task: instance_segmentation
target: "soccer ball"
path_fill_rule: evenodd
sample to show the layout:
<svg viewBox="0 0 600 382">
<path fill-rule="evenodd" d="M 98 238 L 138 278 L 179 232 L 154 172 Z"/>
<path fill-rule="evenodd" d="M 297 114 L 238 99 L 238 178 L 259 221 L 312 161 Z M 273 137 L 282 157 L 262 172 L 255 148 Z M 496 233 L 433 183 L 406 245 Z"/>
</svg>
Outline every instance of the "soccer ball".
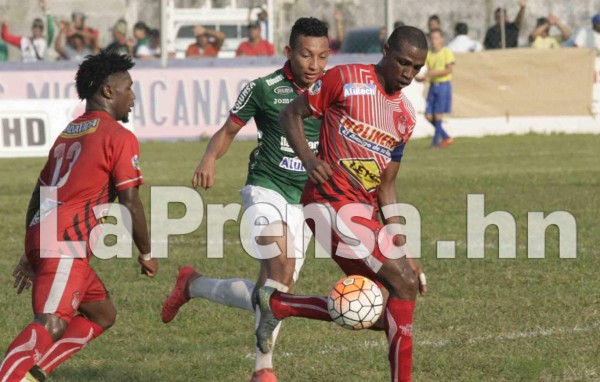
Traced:
<svg viewBox="0 0 600 382">
<path fill-rule="evenodd" d="M 328 310 L 330 315 L 334 322 L 345 328 L 355 330 L 365 329 L 371 327 L 379 318 L 382 312 L 383 306 L 383 297 L 380 288 L 372 281 L 364 276 L 354 275 L 343 278 L 334 285 L 328 297 Z"/>
</svg>

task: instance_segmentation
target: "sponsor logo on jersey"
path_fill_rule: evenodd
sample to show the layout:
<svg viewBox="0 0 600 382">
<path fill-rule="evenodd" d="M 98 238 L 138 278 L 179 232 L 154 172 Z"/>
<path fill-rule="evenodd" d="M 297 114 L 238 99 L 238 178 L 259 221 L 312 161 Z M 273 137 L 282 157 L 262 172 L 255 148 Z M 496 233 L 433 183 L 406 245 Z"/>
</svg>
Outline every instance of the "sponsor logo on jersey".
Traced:
<svg viewBox="0 0 600 382">
<path fill-rule="evenodd" d="M 280 86 L 274 89 L 274 93 L 278 94 L 279 95 L 287 95 L 292 93 L 293 91 L 293 89 L 291 87 L 287 86 Z"/>
<path fill-rule="evenodd" d="M 284 152 L 290 153 L 294 153 L 294 151 L 290 146 L 286 138 L 287 137 L 281 136 L 280 143 L 280 150 Z M 317 141 L 307 141 L 310 149 L 316 154 L 317 150 L 318 150 L 319 142 Z"/>
<path fill-rule="evenodd" d="M 341 135 L 345 138 L 371 151 L 385 156 L 389 158 L 391 156 L 391 152 L 401 143 L 396 137 L 382 130 L 377 128 L 352 119 L 344 115 L 340 122 L 339 129 Z"/>
<path fill-rule="evenodd" d="M 274 98 L 273 100 L 273 104 L 277 105 L 278 104 L 288 104 L 293 100 L 286 98 Z"/>
<path fill-rule="evenodd" d="M 346 159 L 340 159 L 338 163 L 344 168 L 344 170 L 360 183 L 367 192 L 373 191 L 381 182 L 381 170 L 376 160 L 374 159 L 368 159 L 348 158 Z"/>
<path fill-rule="evenodd" d="M 309 87 L 309 94 L 311 95 L 315 95 L 319 93 L 321 89 L 322 84 L 322 80 L 320 79 L 315 82 Z"/>
<path fill-rule="evenodd" d="M 344 98 L 360 95 L 374 96 L 376 88 L 375 84 L 359 83 L 348 83 L 343 86 Z"/>
<path fill-rule="evenodd" d="M 139 171 L 140 170 L 139 159 L 138 155 L 134 155 L 131 160 L 132 165 L 134 169 Z"/>
<path fill-rule="evenodd" d="M 279 74 L 279 75 L 271 79 L 267 79 L 266 82 L 266 83 L 268 86 L 272 86 L 275 84 L 276 84 L 284 79 L 283 75 Z"/>
<path fill-rule="evenodd" d="M 72 138 L 78 137 L 87 134 L 93 133 L 96 131 L 99 124 L 99 119 L 90 120 L 81 122 L 77 124 L 71 123 L 65 128 L 61 134 L 61 137 Z"/>
<path fill-rule="evenodd" d="M 301 172 L 305 172 L 305 169 L 301 161 L 298 157 L 290 158 L 292 157 L 283 157 L 279 165 L 279 167 L 290 171 Z"/>
<path fill-rule="evenodd" d="M 253 89 L 256 85 L 256 83 L 254 82 L 249 82 L 244 88 L 239 95 L 234 106 L 231 111 L 235 114 L 244 108 L 244 107 L 250 99 L 252 94 Z"/>
</svg>

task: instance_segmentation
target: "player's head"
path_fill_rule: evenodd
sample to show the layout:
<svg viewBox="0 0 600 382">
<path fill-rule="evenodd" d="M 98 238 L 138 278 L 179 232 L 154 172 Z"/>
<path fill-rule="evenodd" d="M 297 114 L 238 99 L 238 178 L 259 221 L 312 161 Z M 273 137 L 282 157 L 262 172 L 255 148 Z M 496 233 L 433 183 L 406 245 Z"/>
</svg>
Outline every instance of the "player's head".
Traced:
<svg viewBox="0 0 600 382">
<path fill-rule="evenodd" d="M 255 21 L 255 22 L 250 23 L 248 26 L 248 30 L 249 40 L 253 41 L 260 40 L 261 38 L 261 27 L 260 22 Z"/>
<path fill-rule="evenodd" d="M 300 86 L 305 87 L 313 83 L 319 78 L 327 64 L 327 60 L 329 55 L 328 29 L 325 23 L 313 17 L 302 17 L 297 20 L 292 28 L 289 41 L 289 45 L 285 47 L 285 54 L 290 61 L 292 72 L 296 81 Z"/>
<path fill-rule="evenodd" d="M 80 99 L 85 100 L 87 109 L 94 108 L 101 109 L 106 111 L 119 121 L 128 122 L 128 116 L 135 99 L 135 95 L 132 89 L 133 83 L 129 71 L 134 65 L 130 57 L 113 52 L 101 51 L 99 54 L 87 56 L 80 66 L 76 76 L 76 88 Z"/>
<path fill-rule="evenodd" d="M 463 22 L 457 22 L 455 26 L 455 34 L 456 36 L 463 35 L 468 35 L 468 33 L 469 29 L 467 24 Z"/>
<path fill-rule="evenodd" d="M 426 36 L 420 29 L 410 26 L 401 26 L 393 31 L 383 48 L 383 56 L 381 60 L 377 65 L 377 75 L 385 89 L 386 93 L 393 94 L 409 85 L 425 63 L 428 51 L 428 46 Z"/>
<path fill-rule="evenodd" d="M 80 30 L 84 28 L 85 24 L 85 18 L 86 18 L 84 13 L 80 11 L 74 11 L 71 16 L 72 24 L 74 28 Z"/>
<path fill-rule="evenodd" d="M 441 29 L 441 22 L 439 16 L 434 14 L 435 15 L 431 15 L 428 19 L 428 29 L 430 32 L 435 29 Z"/>
<path fill-rule="evenodd" d="M 541 17 L 536 20 L 536 28 L 544 27 L 541 31 L 540 35 L 543 37 L 547 37 L 549 34 L 550 26 L 548 18 L 544 17 Z"/>
<path fill-rule="evenodd" d="M 443 32 L 439 29 L 435 29 L 430 32 L 430 38 L 432 49 L 437 52 L 438 51 L 443 48 L 444 42 L 444 37 Z"/>
<path fill-rule="evenodd" d="M 593 30 L 599 33 L 600 33 L 600 13 L 596 13 L 592 18 L 592 24 Z"/>
<path fill-rule="evenodd" d="M 83 36 L 79 33 L 73 33 L 68 39 L 69 43 L 74 49 L 78 51 L 82 50 L 85 46 L 85 41 Z"/>
<path fill-rule="evenodd" d="M 139 40 L 143 39 L 147 37 L 149 31 L 149 27 L 143 21 L 139 21 L 134 24 L 133 30 L 133 34 L 136 39 Z"/>
<path fill-rule="evenodd" d="M 34 38 L 38 38 L 42 37 L 44 29 L 44 24 L 41 18 L 35 18 L 32 24 L 32 34 Z"/>
<path fill-rule="evenodd" d="M 502 8 L 497 8 L 494 13 L 496 25 L 501 25 L 501 24 L 506 22 L 507 16 L 506 9 Z"/>
</svg>

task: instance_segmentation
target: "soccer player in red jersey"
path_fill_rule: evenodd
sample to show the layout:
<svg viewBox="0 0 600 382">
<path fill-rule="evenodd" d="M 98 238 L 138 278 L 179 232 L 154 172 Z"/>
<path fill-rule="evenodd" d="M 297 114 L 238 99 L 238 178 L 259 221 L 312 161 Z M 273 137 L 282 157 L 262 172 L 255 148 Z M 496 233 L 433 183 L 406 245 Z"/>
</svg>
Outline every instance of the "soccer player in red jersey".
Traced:
<svg viewBox="0 0 600 382">
<path fill-rule="evenodd" d="M 139 165 L 139 144 L 134 134 L 120 125 L 118 121 L 127 122 L 135 97 L 132 87 L 133 83 L 128 70 L 134 66 L 129 57 L 103 52 L 95 56 L 89 56 L 80 66 L 76 76 L 76 86 L 79 97 L 86 102 L 86 112 L 68 125 L 54 143 L 30 200 L 26 218 L 25 252 L 14 271 L 17 293 L 32 285 L 33 322 L 26 327 L 10 345 L 0 367 L 0 382 L 20 382 L 27 373 L 28 380 L 44 380 L 46 375 L 114 324 L 116 310 L 108 293 L 98 276 L 88 263 L 92 248 L 99 236 L 97 227 L 103 211 L 118 196 L 120 204 L 127 208 L 131 214 L 133 240 L 140 252 L 138 259 L 144 274 L 151 277 L 157 272 L 158 264 L 150 255 L 150 245 L 144 211 L 137 191 L 143 180 Z M 48 197 L 41 187 L 54 187 L 55 193 Z M 51 218 L 56 223 L 53 231 L 47 228 Z"/>
<path fill-rule="evenodd" d="M 389 344 L 389 357 L 392 381 L 410 381 L 412 364 L 412 317 L 418 292 L 426 293 L 425 277 L 420 263 L 409 256 L 404 235 L 396 235 L 388 228 L 402 221 L 393 212 L 396 201 L 395 182 L 404 148 L 412 133 L 415 123 L 415 115 L 411 104 L 401 90 L 409 85 L 424 64 L 427 56 L 427 42 L 424 33 L 415 27 L 403 26 L 394 30 L 384 46 L 382 60 L 376 65 L 351 64 L 334 67 L 312 86 L 306 94 L 297 98 L 282 112 L 280 122 L 291 146 L 301 159 L 312 182 L 307 182 L 302 198 L 308 220 L 307 208 L 317 203 L 324 208 L 323 218 L 332 215 L 331 255 L 346 274 L 358 274 L 370 278 L 389 291 L 389 297 L 382 317 Z M 286 317 L 295 316 L 330 321 L 326 298 L 313 296 L 301 296 L 280 292 L 265 285 L 258 291 L 257 302 L 262 316 L 256 331 L 258 347 L 264 352 L 270 349 L 272 328 Z M 308 147 L 304 134 L 302 120 L 311 115 L 322 119 L 319 151 L 316 157 Z M 317 239 L 324 246 L 328 245 L 319 234 L 323 229 L 317 220 L 308 221 Z M 384 226 L 377 219 L 378 209 L 383 211 Z"/>
</svg>

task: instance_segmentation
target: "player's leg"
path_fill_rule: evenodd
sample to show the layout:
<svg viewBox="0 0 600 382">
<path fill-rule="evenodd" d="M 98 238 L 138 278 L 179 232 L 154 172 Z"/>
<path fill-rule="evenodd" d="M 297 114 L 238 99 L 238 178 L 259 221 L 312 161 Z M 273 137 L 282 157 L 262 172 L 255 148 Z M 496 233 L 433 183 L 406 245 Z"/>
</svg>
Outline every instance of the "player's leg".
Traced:
<svg viewBox="0 0 600 382">
<path fill-rule="evenodd" d="M 52 346 L 53 342 L 61 338 L 71 318 L 75 312 L 71 305 L 73 293 L 79 290 L 81 286 L 75 276 L 78 268 L 76 260 L 70 257 L 40 259 L 40 252 L 36 251 L 27 255 L 34 267 L 36 274 L 32 291 L 32 303 L 34 314 L 34 321 L 25 328 L 10 345 L 4 359 L 0 365 L 0 381 L 20 381 L 46 351 Z"/>
<path fill-rule="evenodd" d="M 440 138 L 439 130 L 437 129 L 434 117 L 434 110 L 436 106 L 437 99 L 438 99 L 436 86 L 430 84 L 426 100 L 426 107 L 425 114 L 426 118 L 430 124 L 434 127 L 434 132 L 431 144 L 432 148 L 438 147 Z"/>
<path fill-rule="evenodd" d="M 440 91 L 439 101 L 437 107 L 436 114 L 434 117 L 436 120 L 436 129 L 439 129 L 442 140 L 440 144 L 440 148 L 444 148 L 453 143 L 454 139 L 450 137 L 443 127 L 443 115 L 451 113 L 452 95 L 452 90 L 450 82 L 445 82 L 439 85 Z"/>
<path fill-rule="evenodd" d="M 52 346 L 40 359 L 36 364 L 45 374 L 49 374 L 57 367 L 83 348 L 91 341 L 98 337 L 112 326 L 115 322 L 117 313 L 114 305 L 110 297 L 103 284 L 95 272 L 88 264 L 88 270 L 86 278 L 87 284 L 80 299 L 78 310 L 81 314 L 74 317 L 69 323 L 60 340 L 56 341 Z"/>
</svg>

